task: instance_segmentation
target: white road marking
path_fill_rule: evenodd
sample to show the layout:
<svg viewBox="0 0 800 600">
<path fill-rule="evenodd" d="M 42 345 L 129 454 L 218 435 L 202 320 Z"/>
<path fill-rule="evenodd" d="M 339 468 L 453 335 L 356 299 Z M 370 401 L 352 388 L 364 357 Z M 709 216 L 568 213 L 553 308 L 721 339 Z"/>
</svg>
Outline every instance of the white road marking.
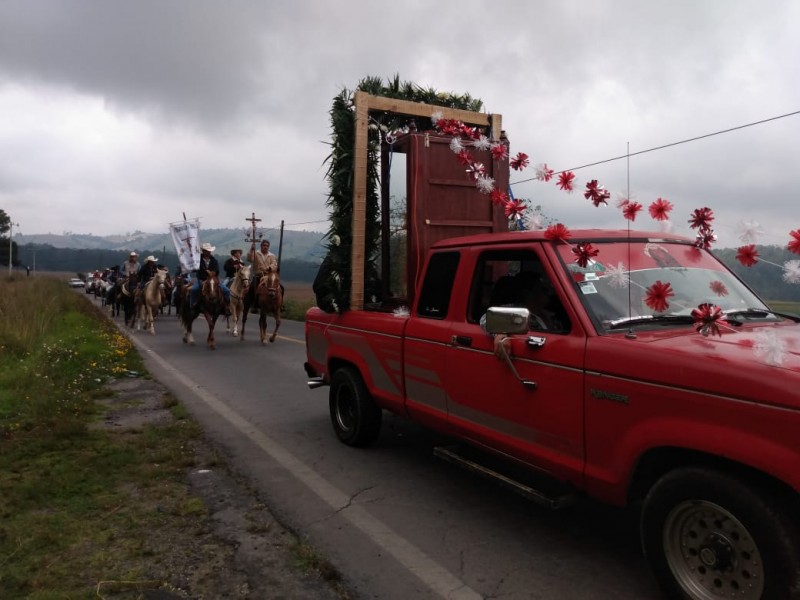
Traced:
<svg viewBox="0 0 800 600">
<path fill-rule="evenodd" d="M 471 588 L 462 580 L 382 522 L 372 516 L 362 506 L 350 504 L 350 497 L 320 476 L 310 467 L 251 425 L 248 421 L 217 398 L 175 369 L 172 365 L 134 336 L 130 336 L 132 342 L 184 385 L 191 390 L 214 411 L 226 420 L 312 491 L 324 502 L 399 562 L 438 595 L 449 600 L 482 600 L 483 596 Z"/>
</svg>

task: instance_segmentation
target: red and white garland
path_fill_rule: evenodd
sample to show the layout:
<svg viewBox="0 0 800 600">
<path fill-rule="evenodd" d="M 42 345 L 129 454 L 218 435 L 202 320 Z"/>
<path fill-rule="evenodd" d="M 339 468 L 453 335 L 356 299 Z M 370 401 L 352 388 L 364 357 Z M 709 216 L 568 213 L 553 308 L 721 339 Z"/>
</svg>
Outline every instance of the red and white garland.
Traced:
<svg viewBox="0 0 800 600">
<path fill-rule="evenodd" d="M 489 150 L 495 160 L 509 160 L 508 147 L 502 142 L 489 140 L 478 128 L 470 127 L 457 120 L 442 118 L 442 113 L 437 111 L 430 116 L 438 133 L 452 136 L 450 147 L 481 193 L 489 195 L 492 203 L 503 209 L 506 217 L 520 223 L 527 208 L 525 200 L 512 198 L 507 192 L 496 189 L 494 180 L 486 174 L 485 166 L 475 160 L 468 149 Z M 715 305 L 704 303 L 692 310 L 696 330 L 704 336 L 722 335 L 720 326 L 727 326 L 722 310 Z M 740 224 L 740 239 L 743 245 L 737 249 L 736 259 L 744 266 L 751 267 L 760 260 L 755 244 L 763 231 L 757 222 L 745 221 Z M 715 217 L 711 208 L 704 207 L 693 210 L 688 221 L 690 228 L 696 229 L 695 246 L 708 250 L 717 239 L 712 226 Z M 783 361 L 784 345 L 771 331 L 763 334 L 753 349 L 769 365 L 780 365 Z M 554 172 L 544 163 L 535 166 L 535 179 L 547 183 L 555 178 L 558 188 L 571 194 L 575 187 L 575 174 L 571 171 Z M 645 302 L 654 311 L 661 312 L 669 308 L 669 299 L 674 293 L 669 282 L 657 281 L 646 290 Z M 611 194 L 594 179 L 585 184 L 584 196 L 596 207 L 607 205 Z M 652 219 L 667 225 L 674 206 L 669 200 L 659 197 L 649 205 L 648 212 Z M 589 243 L 578 243 L 572 249 L 576 264 L 585 268 L 599 252 Z M 544 234 L 546 239 L 568 244 L 572 233 L 561 222 L 547 226 Z M 633 222 L 644 207 L 630 198 L 623 198 L 617 205 L 624 219 Z M 800 284 L 800 259 L 783 263 L 783 278 L 787 283 Z M 614 287 L 624 287 L 630 280 L 624 264 L 620 263 L 608 272 Z M 529 155 L 519 151 L 510 161 L 510 167 L 516 171 L 522 171 L 530 165 Z M 786 247 L 790 251 L 800 256 L 800 229 L 790 231 L 790 240 Z M 722 282 L 716 281 L 710 284 L 711 291 L 720 296 L 727 295 L 728 291 Z M 542 224 L 540 219 L 530 224 L 541 230 Z"/>
</svg>

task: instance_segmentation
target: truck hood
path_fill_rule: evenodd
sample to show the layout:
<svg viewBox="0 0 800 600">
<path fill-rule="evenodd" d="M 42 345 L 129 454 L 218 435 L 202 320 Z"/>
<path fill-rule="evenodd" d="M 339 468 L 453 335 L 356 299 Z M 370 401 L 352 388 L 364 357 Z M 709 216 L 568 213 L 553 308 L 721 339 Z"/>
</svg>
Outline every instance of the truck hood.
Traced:
<svg viewBox="0 0 800 600">
<path fill-rule="evenodd" d="M 587 352 L 587 369 L 650 382 L 670 387 L 678 387 L 755 402 L 800 409 L 800 324 L 780 323 L 771 325 L 743 326 L 732 331 L 724 330 L 721 336 L 702 336 L 692 328 L 666 331 L 637 331 L 634 339 L 618 336 L 604 336 L 595 349 Z"/>
</svg>

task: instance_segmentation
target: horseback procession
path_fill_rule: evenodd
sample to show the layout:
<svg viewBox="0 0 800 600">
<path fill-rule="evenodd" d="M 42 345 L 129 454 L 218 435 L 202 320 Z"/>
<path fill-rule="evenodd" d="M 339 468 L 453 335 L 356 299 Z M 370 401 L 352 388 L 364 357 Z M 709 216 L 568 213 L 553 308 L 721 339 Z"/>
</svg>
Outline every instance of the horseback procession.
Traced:
<svg viewBox="0 0 800 600">
<path fill-rule="evenodd" d="M 216 247 L 207 242 L 199 244 L 199 222 L 195 220 L 169 225 L 178 255 L 179 263 L 173 279 L 165 265 L 159 263 L 157 257 L 149 254 L 140 266 L 138 252 L 132 251 L 122 266 L 110 269 L 101 298 L 104 305 L 110 307 L 112 317 L 123 315 L 126 327 L 155 334 L 155 323 L 157 315 L 170 314 L 173 305 L 183 331 L 183 343 L 194 344 L 193 323 L 202 314 L 208 327 L 207 344 L 210 349 L 216 349 L 215 328 L 218 317 L 226 317 L 226 331 L 243 342 L 248 313 L 257 314 L 261 343 L 274 342 L 280 326 L 284 295 L 284 288 L 280 281 L 278 258 L 270 250 L 270 241 L 256 234 L 256 222 L 261 221 L 253 215 L 247 219 L 251 224 L 251 232 L 244 240 L 251 244 L 245 259 L 241 248 L 233 248 L 223 264 L 224 277 L 221 276 L 218 260 L 214 255 Z M 274 318 L 274 330 L 268 335 L 267 316 Z"/>
</svg>

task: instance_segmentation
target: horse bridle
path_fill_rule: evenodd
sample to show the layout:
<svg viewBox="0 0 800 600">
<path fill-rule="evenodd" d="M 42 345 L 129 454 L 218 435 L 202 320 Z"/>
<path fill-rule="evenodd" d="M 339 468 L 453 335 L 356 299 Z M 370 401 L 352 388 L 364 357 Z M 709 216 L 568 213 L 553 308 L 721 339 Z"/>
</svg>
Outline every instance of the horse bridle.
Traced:
<svg viewBox="0 0 800 600">
<path fill-rule="evenodd" d="M 234 276 L 234 280 L 238 279 L 242 281 L 242 286 L 241 293 L 239 294 L 234 293 L 232 289 L 230 290 L 231 296 L 237 299 L 240 299 L 246 296 L 249 290 L 250 283 L 249 278 L 243 276 L 243 271 L 241 270 L 237 270 Z"/>
<path fill-rule="evenodd" d="M 266 288 L 269 295 L 276 295 L 277 291 L 279 288 L 279 279 L 276 273 L 268 273 L 261 276 L 259 283 L 259 287 L 263 286 Z M 271 280 L 276 283 L 272 286 L 265 282 L 265 280 Z"/>
</svg>

